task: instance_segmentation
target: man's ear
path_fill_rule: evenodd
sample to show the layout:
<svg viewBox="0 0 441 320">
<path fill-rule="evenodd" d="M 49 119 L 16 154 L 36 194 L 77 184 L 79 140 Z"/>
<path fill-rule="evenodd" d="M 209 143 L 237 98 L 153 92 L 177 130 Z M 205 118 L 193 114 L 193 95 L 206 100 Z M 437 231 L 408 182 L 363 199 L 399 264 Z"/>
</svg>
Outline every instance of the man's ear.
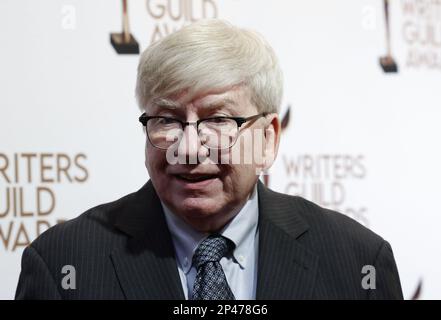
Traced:
<svg viewBox="0 0 441 320">
<path fill-rule="evenodd" d="M 265 141 L 264 148 L 264 158 L 263 169 L 266 170 L 270 168 L 274 162 L 277 156 L 280 139 L 281 129 L 281 125 L 277 113 L 271 113 L 265 117 L 264 140 Z"/>
</svg>

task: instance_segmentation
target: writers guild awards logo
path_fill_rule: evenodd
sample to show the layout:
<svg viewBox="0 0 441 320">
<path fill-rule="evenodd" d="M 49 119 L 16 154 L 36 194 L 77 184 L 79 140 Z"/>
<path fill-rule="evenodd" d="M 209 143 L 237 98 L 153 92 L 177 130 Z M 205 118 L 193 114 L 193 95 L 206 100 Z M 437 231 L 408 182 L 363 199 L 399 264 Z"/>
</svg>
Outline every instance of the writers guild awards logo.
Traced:
<svg viewBox="0 0 441 320">
<path fill-rule="evenodd" d="M 148 23 L 151 24 L 149 45 L 178 30 L 184 26 L 202 19 L 207 19 L 218 18 L 219 7 L 218 0 L 145 0 L 145 5 Z M 140 50 L 139 45 L 134 36 L 130 33 L 129 22 L 128 5 L 127 0 L 122 0 L 122 33 L 111 33 L 110 38 L 111 44 L 118 54 L 139 54 Z"/>
<path fill-rule="evenodd" d="M 434 70 L 441 71 L 441 1 L 436 1 L 406 0 L 402 0 L 402 34 L 406 49 L 406 67 L 414 69 L 425 68 L 429 70 Z"/>
<path fill-rule="evenodd" d="M 122 0 L 122 33 L 112 33 L 110 36 L 110 40 L 111 44 L 114 48 L 118 54 L 139 54 L 139 45 L 135 38 L 130 32 L 128 10 L 128 5 L 127 0 Z"/>
<path fill-rule="evenodd" d="M 389 73 L 394 73 L 398 72 L 398 67 L 395 61 L 392 56 L 391 49 L 391 40 L 390 23 L 390 19 L 389 0 L 383 0 L 384 4 L 385 25 L 386 43 L 386 55 L 381 57 L 380 57 L 379 61 L 382 68 L 384 72 Z"/>
<path fill-rule="evenodd" d="M 80 185 L 86 183 L 89 177 L 89 171 L 87 167 L 87 156 L 82 153 L 75 154 L 26 152 L 9 154 L 0 152 L 0 252 L 13 252 L 27 246 L 36 238 L 52 226 L 65 220 L 59 218 L 59 213 L 64 210 L 57 210 L 57 205 L 65 203 L 58 201 L 58 190 L 69 185 Z"/>
</svg>

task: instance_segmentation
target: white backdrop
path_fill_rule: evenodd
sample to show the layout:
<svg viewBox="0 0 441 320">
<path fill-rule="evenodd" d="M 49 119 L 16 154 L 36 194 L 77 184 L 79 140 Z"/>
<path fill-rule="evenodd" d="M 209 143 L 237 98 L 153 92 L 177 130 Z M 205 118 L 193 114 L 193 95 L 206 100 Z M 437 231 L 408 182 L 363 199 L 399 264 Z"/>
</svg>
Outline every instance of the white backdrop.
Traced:
<svg viewBox="0 0 441 320">
<path fill-rule="evenodd" d="M 353 217 L 392 243 L 406 299 L 411 298 L 421 283 L 420 299 L 441 299 L 441 218 L 439 206 L 441 171 L 441 153 L 438 140 L 441 134 L 441 6 L 432 1 L 390 0 L 392 54 L 399 67 L 399 73 L 383 73 L 378 60 L 386 51 L 383 0 L 278 0 L 266 1 L 244 0 L 128 0 L 131 31 L 142 50 L 152 41 L 196 19 L 215 16 L 261 32 L 275 48 L 285 73 L 285 93 L 281 116 L 290 111 L 289 124 L 284 131 L 278 160 L 270 172 L 269 185 L 275 190 L 300 195 Z M 144 136 L 137 118 L 140 113 L 135 103 L 134 88 L 138 55 L 118 55 L 109 42 L 110 32 L 121 32 L 121 0 L 70 1 L 1 0 L 0 8 L 0 298 L 13 299 L 20 269 L 22 249 L 40 233 L 58 221 L 73 218 L 92 206 L 115 199 L 139 188 L 148 178 L 144 165 Z"/>
</svg>

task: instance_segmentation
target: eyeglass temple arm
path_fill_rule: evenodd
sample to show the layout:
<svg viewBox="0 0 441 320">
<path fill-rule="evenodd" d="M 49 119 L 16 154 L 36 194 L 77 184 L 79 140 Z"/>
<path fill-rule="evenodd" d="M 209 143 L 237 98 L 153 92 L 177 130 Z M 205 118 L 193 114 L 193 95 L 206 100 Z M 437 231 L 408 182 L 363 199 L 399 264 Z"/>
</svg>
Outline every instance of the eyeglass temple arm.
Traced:
<svg viewBox="0 0 441 320">
<path fill-rule="evenodd" d="M 261 117 L 264 117 L 269 114 L 265 112 L 263 113 L 258 114 L 245 118 L 239 118 L 236 120 L 238 124 L 238 127 L 241 127 L 244 123 Z"/>
</svg>

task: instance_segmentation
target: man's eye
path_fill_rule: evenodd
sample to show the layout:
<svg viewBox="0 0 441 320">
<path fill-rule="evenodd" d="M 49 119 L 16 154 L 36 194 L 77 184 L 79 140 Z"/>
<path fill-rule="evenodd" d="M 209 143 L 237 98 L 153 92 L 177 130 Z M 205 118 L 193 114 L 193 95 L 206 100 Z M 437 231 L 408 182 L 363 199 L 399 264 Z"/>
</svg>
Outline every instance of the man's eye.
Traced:
<svg viewBox="0 0 441 320">
<path fill-rule="evenodd" d="M 171 118 L 161 118 L 159 122 L 161 124 L 165 124 L 163 125 L 170 124 L 177 122 L 173 119 Z"/>
<path fill-rule="evenodd" d="M 222 118 L 217 118 L 211 119 L 211 122 L 216 123 L 220 123 L 220 124 L 228 122 L 230 120 L 227 118 L 220 117 Z"/>
</svg>

